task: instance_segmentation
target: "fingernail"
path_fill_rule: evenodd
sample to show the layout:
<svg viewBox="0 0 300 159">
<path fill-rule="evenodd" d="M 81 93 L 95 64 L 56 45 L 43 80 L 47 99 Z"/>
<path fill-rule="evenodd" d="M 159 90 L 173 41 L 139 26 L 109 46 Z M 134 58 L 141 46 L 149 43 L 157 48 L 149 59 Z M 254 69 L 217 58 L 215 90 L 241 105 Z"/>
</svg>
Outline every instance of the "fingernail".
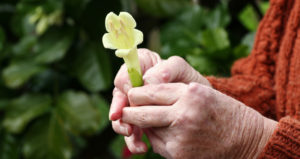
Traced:
<svg viewBox="0 0 300 159">
<path fill-rule="evenodd" d="M 129 135 L 128 129 L 125 127 L 121 126 L 120 129 L 120 131 L 126 135 Z"/>
<path fill-rule="evenodd" d="M 116 113 L 113 113 L 111 114 L 109 119 L 113 121 L 120 119 L 122 117 L 120 115 Z"/>
<path fill-rule="evenodd" d="M 131 87 L 127 84 L 124 84 L 123 88 L 124 92 L 128 92 L 130 88 Z"/>
</svg>

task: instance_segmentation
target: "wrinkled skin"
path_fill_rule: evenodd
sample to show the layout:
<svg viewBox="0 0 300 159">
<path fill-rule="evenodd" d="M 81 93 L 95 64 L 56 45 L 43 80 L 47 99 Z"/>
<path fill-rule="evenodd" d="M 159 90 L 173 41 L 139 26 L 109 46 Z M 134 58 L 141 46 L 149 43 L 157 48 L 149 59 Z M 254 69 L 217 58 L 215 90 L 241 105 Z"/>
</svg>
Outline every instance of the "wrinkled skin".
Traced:
<svg viewBox="0 0 300 159">
<path fill-rule="evenodd" d="M 172 57 L 167 60 L 162 61 L 157 54 L 143 48 L 139 53 L 141 64 L 144 74 L 145 86 L 131 89 L 125 67 L 121 67 L 115 79 L 115 88 L 109 116 L 112 121 L 114 131 L 125 136 L 125 141 L 129 149 L 133 153 L 143 153 L 147 151 L 147 147 L 141 140 L 141 134 L 145 132 L 155 152 L 167 158 L 254 158 L 258 156 L 276 127 L 276 122 L 266 118 L 254 110 L 248 107 L 242 103 L 212 88 L 207 80 L 190 66 L 181 57 Z"/>
</svg>

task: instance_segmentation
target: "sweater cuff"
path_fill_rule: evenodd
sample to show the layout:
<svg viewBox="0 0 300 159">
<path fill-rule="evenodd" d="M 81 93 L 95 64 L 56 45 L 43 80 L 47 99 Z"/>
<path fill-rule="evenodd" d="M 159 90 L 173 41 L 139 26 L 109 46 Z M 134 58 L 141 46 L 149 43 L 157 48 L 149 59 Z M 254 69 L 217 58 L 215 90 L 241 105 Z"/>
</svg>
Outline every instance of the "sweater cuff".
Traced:
<svg viewBox="0 0 300 159">
<path fill-rule="evenodd" d="M 284 117 L 279 121 L 277 129 L 274 132 L 269 141 L 265 147 L 262 153 L 260 154 L 259 159 L 273 159 L 278 158 L 283 159 L 288 158 L 295 159 L 299 159 L 300 157 L 300 123 L 298 120 L 290 118 L 291 117 Z"/>
</svg>

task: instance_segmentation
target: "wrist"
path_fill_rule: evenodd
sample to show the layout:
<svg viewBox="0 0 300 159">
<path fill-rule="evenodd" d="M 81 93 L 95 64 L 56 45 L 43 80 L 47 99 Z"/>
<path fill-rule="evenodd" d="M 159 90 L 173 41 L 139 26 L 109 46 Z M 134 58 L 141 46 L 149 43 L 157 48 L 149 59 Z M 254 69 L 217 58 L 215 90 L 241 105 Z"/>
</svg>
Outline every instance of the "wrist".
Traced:
<svg viewBox="0 0 300 159">
<path fill-rule="evenodd" d="M 267 118 L 265 116 L 264 118 L 264 127 L 262 136 L 259 143 L 257 147 L 256 153 L 254 157 L 257 158 L 261 153 L 267 144 L 269 140 L 273 134 L 275 130 L 277 127 L 278 122 L 275 121 Z"/>
<path fill-rule="evenodd" d="M 246 141 L 247 143 L 245 147 L 245 149 L 242 154 L 243 158 L 252 159 L 254 159 L 258 157 L 265 147 L 277 126 L 277 122 L 275 121 L 262 116 L 262 115 L 257 112 L 255 112 L 253 118 L 248 118 L 249 122 L 248 124 L 251 125 L 248 129 L 249 130 L 248 137 Z M 252 124 L 250 124 L 251 121 Z"/>
</svg>

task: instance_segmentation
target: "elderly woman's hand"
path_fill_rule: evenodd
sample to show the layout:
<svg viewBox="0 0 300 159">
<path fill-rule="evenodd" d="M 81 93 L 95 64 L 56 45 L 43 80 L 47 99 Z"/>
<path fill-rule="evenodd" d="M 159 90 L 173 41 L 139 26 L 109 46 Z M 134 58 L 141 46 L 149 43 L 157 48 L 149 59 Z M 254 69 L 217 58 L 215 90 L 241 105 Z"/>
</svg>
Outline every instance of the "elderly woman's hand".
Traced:
<svg viewBox="0 0 300 159">
<path fill-rule="evenodd" d="M 167 158 L 255 158 L 260 153 L 274 130 L 276 126 L 276 122 L 265 118 L 256 111 L 246 106 L 242 103 L 211 88 L 207 86 L 196 83 L 187 84 L 179 83 L 170 83 L 166 84 L 151 84 L 140 87 L 130 89 L 128 93 L 129 101 L 131 105 L 141 107 L 127 107 L 123 108 L 122 121 L 135 125 L 141 128 L 148 128 L 143 130 L 147 135 L 154 150 L 156 152 Z"/>
<path fill-rule="evenodd" d="M 204 84 L 210 86 L 210 83 L 201 75 L 189 65 L 182 58 L 175 56 L 170 58 L 166 60 L 161 60 L 158 54 L 146 49 L 139 49 L 138 52 L 142 70 L 144 75 L 143 78 L 145 82 L 145 85 L 150 84 L 164 83 L 175 82 L 180 82 L 185 83 L 196 82 Z M 141 140 L 142 131 L 137 127 L 133 127 L 119 120 L 122 115 L 122 109 L 128 105 L 127 93 L 131 86 L 128 76 L 127 70 L 125 65 L 123 65 L 118 72 L 114 82 L 115 84 L 115 88 L 113 94 L 113 98 L 110 110 L 109 117 L 112 122 L 113 129 L 118 133 L 127 136 L 125 140 L 131 152 L 136 153 L 142 153 L 146 151 L 146 145 Z"/>
</svg>

